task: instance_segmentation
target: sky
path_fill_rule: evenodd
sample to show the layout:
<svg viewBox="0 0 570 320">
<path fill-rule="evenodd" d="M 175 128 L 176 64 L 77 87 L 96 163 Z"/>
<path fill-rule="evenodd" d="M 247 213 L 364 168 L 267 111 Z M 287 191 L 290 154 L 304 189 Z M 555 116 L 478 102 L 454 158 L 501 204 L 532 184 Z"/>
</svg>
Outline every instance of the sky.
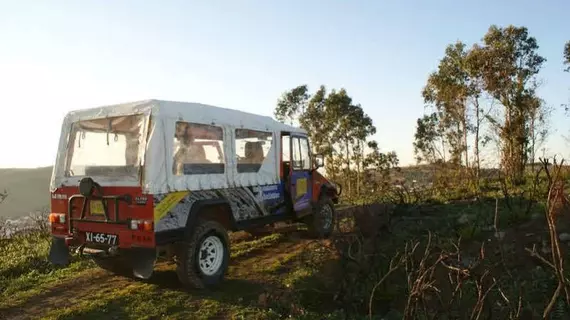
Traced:
<svg viewBox="0 0 570 320">
<path fill-rule="evenodd" d="M 550 106 L 557 109 L 552 118 L 553 133 L 546 145 L 547 150 L 569 157 L 570 152 L 561 135 L 567 133 L 570 118 L 565 117 L 560 105 L 570 100 L 570 74 L 562 72 L 563 44 L 570 39 L 570 1 L 489 0 L 465 2 L 453 1 L 335 1 L 331 0 L 253 1 L 218 0 L 200 1 L 16 1 L 0 0 L 0 167 L 35 167 L 53 165 L 63 117 L 71 110 L 146 99 L 160 99 L 204 103 L 271 116 L 278 97 L 286 90 L 305 83 L 314 91 L 322 84 L 329 88 L 344 88 L 374 121 L 378 133 L 373 138 L 378 141 L 382 151 L 397 151 L 402 165 L 414 163 L 412 143 L 416 119 L 424 113 L 424 104 L 420 92 L 430 72 L 434 71 L 447 45 L 458 40 L 471 44 L 480 40 L 491 24 L 526 26 L 539 43 L 539 51 L 547 60 L 539 76 L 544 81 L 539 93 Z"/>
</svg>

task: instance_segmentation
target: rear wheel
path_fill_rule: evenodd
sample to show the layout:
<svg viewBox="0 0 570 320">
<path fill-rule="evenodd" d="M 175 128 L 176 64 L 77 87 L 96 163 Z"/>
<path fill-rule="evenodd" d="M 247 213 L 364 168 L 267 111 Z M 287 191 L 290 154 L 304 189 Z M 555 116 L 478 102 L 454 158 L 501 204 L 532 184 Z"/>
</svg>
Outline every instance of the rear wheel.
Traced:
<svg viewBox="0 0 570 320">
<path fill-rule="evenodd" d="M 330 198 L 323 196 L 318 203 L 314 208 L 312 214 L 306 217 L 305 224 L 307 224 L 309 233 L 314 237 L 321 238 L 328 238 L 333 231 L 335 223 L 336 216 L 334 206 L 334 204 Z"/>
<path fill-rule="evenodd" d="M 229 239 L 226 230 L 222 225 L 215 221 L 208 221 L 200 220 L 193 231 L 188 238 L 178 246 L 177 272 L 179 280 L 186 286 L 202 289 L 212 287 L 218 286 L 223 280 L 227 271 L 230 255 Z"/>
</svg>

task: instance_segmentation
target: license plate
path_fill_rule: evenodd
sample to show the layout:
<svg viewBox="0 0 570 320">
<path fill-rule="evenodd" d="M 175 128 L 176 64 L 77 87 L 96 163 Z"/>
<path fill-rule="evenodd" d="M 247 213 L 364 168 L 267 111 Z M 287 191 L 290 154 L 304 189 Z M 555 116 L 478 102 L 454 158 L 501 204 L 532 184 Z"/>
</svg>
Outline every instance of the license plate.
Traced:
<svg viewBox="0 0 570 320">
<path fill-rule="evenodd" d="M 90 214 L 93 215 L 104 215 L 104 209 L 102 201 L 98 200 L 91 200 L 90 203 Z"/>
<path fill-rule="evenodd" d="M 86 241 L 89 242 L 100 244 L 111 245 L 116 245 L 118 241 L 118 236 L 113 234 L 99 233 L 90 232 L 86 232 Z"/>
</svg>

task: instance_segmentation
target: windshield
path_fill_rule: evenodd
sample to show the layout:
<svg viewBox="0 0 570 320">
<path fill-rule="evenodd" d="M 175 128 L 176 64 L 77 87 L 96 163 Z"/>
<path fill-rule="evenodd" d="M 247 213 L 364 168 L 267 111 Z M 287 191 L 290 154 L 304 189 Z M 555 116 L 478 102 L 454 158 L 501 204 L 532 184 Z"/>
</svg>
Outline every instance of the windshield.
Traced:
<svg viewBox="0 0 570 320">
<path fill-rule="evenodd" d="M 142 141 L 144 118 L 142 114 L 80 121 L 72 124 L 67 153 L 66 176 L 70 177 L 77 176 L 105 176 L 138 178 L 140 166 L 139 151 L 139 145 Z"/>
</svg>

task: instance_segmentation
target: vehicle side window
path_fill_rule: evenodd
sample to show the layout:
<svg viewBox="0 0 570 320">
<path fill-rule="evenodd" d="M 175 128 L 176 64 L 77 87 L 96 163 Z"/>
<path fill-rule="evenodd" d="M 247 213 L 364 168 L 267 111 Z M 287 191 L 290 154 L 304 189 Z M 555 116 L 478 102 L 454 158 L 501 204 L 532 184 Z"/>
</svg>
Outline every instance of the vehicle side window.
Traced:
<svg viewBox="0 0 570 320">
<path fill-rule="evenodd" d="M 282 136 L 282 161 L 286 163 L 289 163 L 291 158 L 290 147 L 290 136 L 286 135 L 288 136 Z"/>
<path fill-rule="evenodd" d="M 293 170 L 310 170 L 311 168 L 310 152 L 308 139 L 295 137 L 293 139 L 292 151 L 293 153 Z"/>
<path fill-rule="evenodd" d="M 310 154 L 309 143 L 308 139 L 304 138 L 301 138 L 300 141 L 301 153 L 302 169 L 305 170 L 310 170 L 311 168 L 311 159 Z"/>
<path fill-rule="evenodd" d="M 293 137 L 292 144 L 292 163 L 293 161 L 292 166 L 294 170 L 302 170 L 303 168 L 301 152 L 300 142 L 299 138 Z"/>
<path fill-rule="evenodd" d="M 173 174 L 178 175 L 209 174 L 221 174 L 225 172 L 223 129 L 217 126 L 177 121 L 174 139 L 174 153 Z"/>
<path fill-rule="evenodd" d="M 273 141 L 271 132 L 267 132 L 244 129 L 235 129 L 235 148 L 238 159 L 237 170 L 238 173 L 258 172 L 260 169 L 263 162 L 267 156 L 271 147 Z"/>
</svg>

